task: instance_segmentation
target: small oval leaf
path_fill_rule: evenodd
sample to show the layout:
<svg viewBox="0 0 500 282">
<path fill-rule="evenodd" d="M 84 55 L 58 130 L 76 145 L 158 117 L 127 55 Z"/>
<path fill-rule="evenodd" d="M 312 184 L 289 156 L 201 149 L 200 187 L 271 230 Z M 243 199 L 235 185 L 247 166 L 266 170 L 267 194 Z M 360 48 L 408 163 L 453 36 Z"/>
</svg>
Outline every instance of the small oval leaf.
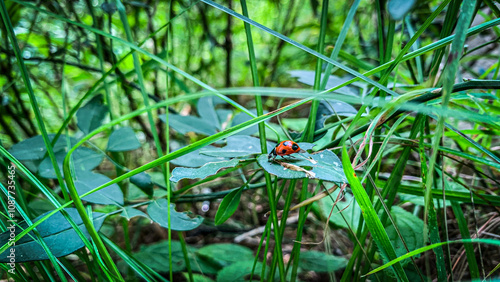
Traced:
<svg viewBox="0 0 500 282">
<path fill-rule="evenodd" d="M 323 272 L 333 272 L 346 267 L 348 260 L 342 257 L 335 256 L 321 252 L 317 251 L 306 251 L 300 253 L 299 262 L 299 266 L 303 269 L 308 271 Z"/>
<path fill-rule="evenodd" d="M 47 151 L 42 137 L 43 136 L 39 135 L 34 137 L 26 139 L 12 146 L 9 151 L 13 156 L 17 159 L 21 161 L 26 161 L 39 160 L 43 158 Z M 61 135 L 56 142 L 53 148 L 54 154 L 66 148 L 66 135 Z M 70 142 L 71 146 L 77 143 L 74 138 L 70 137 Z M 56 134 L 49 134 L 48 136 L 50 141 L 52 141 Z"/>
<path fill-rule="evenodd" d="M 153 187 L 154 189 L 154 184 L 151 179 L 151 176 L 145 172 L 141 172 L 141 173 L 133 175 L 134 176 L 130 177 L 130 182 L 135 185 L 145 193 L 151 198 L 152 197 L 154 192 Z"/>
<path fill-rule="evenodd" d="M 111 185 L 93 193 L 82 198 L 82 200 L 93 203 L 107 205 L 109 204 L 121 206 L 124 203 L 123 194 L 120 188 L 116 183 Z M 77 171 L 76 178 L 74 183 L 79 196 L 107 182 L 112 181 L 108 177 L 104 175 L 86 171 Z"/>
<path fill-rule="evenodd" d="M 233 191 L 224 197 L 217 211 L 215 218 L 215 225 L 219 225 L 223 223 L 233 215 L 237 208 L 240 202 L 241 195 L 244 185 L 243 187 Z"/>
<path fill-rule="evenodd" d="M 227 266 L 239 261 L 252 260 L 252 262 L 254 257 L 252 250 L 246 247 L 237 244 L 225 243 L 221 243 L 219 244 L 213 244 L 203 247 L 197 251 L 198 255 L 205 258 L 211 262 L 222 267 Z"/>
<path fill-rule="evenodd" d="M 223 168 L 232 167 L 236 166 L 239 162 L 236 158 L 228 161 L 214 162 L 208 163 L 199 168 L 191 168 L 177 167 L 172 171 L 172 175 L 169 181 L 176 182 L 186 178 L 189 179 L 196 179 L 198 178 L 203 179 L 209 176 L 216 174 L 219 170 Z"/>
<path fill-rule="evenodd" d="M 207 121 L 198 117 L 192 116 L 185 116 L 174 114 L 169 114 L 169 126 L 181 134 L 185 134 L 189 132 L 193 132 L 202 134 L 207 135 L 212 135 L 216 133 L 216 128 L 214 125 Z M 166 117 L 165 114 L 160 115 L 160 119 L 164 122 L 166 121 Z"/>
<path fill-rule="evenodd" d="M 388 11 L 392 19 L 397 21 L 402 19 L 408 14 L 415 4 L 417 0 L 389 0 L 387 4 L 388 8 Z"/>
<path fill-rule="evenodd" d="M 226 282 L 224 281 L 240 282 L 249 281 L 248 279 L 252 272 L 254 261 L 252 260 L 248 260 L 246 261 L 240 261 L 222 269 L 217 276 L 217 282 Z M 255 267 L 253 276 L 252 281 L 257 281 L 261 278 L 260 276 L 262 272 L 262 268 L 263 266 L 261 262 L 257 262 Z"/>
<path fill-rule="evenodd" d="M 108 142 L 107 151 L 116 152 L 129 151 L 137 149 L 141 147 L 141 145 L 134 132 L 132 128 L 128 127 L 122 127 L 112 132 L 109 138 Z"/>
<path fill-rule="evenodd" d="M 108 112 L 108 107 L 103 104 L 103 95 L 98 95 L 93 98 L 76 112 L 77 121 L 77 125 L 80 130 L 86 134 L 90 133 L 92 131 L 102 125 L 105 117 Z"/>
<path fill-rule="evenodd" d="M 171 161 L 171 163 L 177 166 L 190 167 L 200 167 L 210 162 L 214 162 L 221 161 L 225 160 L 225 158 L 219 157 L 214 157 L 206 155 L 200 154 L 200 150 L 196 150 Z M 216 147 L 210 145 L 205 147 L 206 148 L 214 148 Z"/>
<path fill-rule="evenodd" d="M 207 121 L 220 130 L 222 124 L 225 120 L 221 120 L 216 110 L 216 106 L 220 104 L 228 104 L 224 100 L 219 97 L 215 96 L 206 96 L 199 99 L 197 103 L 197 109 L 198 113 L 203 120 Z"/>
<path fill-rule="evenodd" d="M 129 206 L 125 207 L 120 215 L 128 220 L 129 220 L 134 217 L 139 216 L 141 216 L 149 219 L 148 215 L 147 215 L 143 212 L 139 210 Z"/>
<path fill-rule="evenodd" d="M 189 217 L 186 212 L 177 212 L 175 209 L 175 204 L 170 204 L 171 229 L 177 231 L 188 231 L 196 228 L 201 225 L 204 219 L 199 215 L 193 218 Z M 150 217 L 154 221 L 163 227 L 168 228 L 168 203 L 166 199 L 160 199 L 153 202 L 148 206 L 147 210 Z"/>
<path fill-rule="evenodd" d="M 137 253 L 134 253 L 134 257 L 139 261 L 143 263 L 148 266 L 155 271 L 162 273 L 168 273 L 170 265 L 169 260 L 169 242 L 167 240 L 157 243 L 145 246 L 143 245 Z M 172 271 L 176 272 L 184 270 L 186 266 L 182 250 L 181 242 L 177 241 L 171 241 L 172 253 Z"/>
<path fill-rule="evenodd" d="M 68 221 L 61 212 L 57 212 L 46 220 L 36 227 L 36 229 L 47 245 L 52 254 L 56 257 L 60 257 L 68 255 L 81 248 L 84 247 L 84 243 Z M 0 254 L 0 263 L 10 262 L 8 255 L 15 252 L 15 262 L 17 263 L 50 259 L 38 241 L 37 236 L 31 231 L 8 249 L 15 251 L 6 251 Z M 12 224 L 8 230 L 0 234 L 0 244 L 3 245 L 9 242 L 11 234 L 11 229 L 17 235 L 29 226 L 26 222 L 20 222 L 20 228 Z M 66 208 L 65 210 L 75 223 L 82 231 L 86 238 L 91 239 L 76 209 L 72 208 Z M 93 212 L 93 223 L 96 230 L 100 229 L 107 215 L 99 212 Z M 52 211 L 48 211 L 31 221 L 36 222 Z"/>
<path fill-rule="evenodd" d="M 220 148 L 214 147 L 201 149 L 199 153 L 206 155 L 218 157 L 223 157 L 230 158 L 241 157 L 253 154 L 258 154 L 262 153 L 261 148 L 260 142 L 259 138 L 241 135 L 235 135 L 227 138 L 227 146 Z M 272 151 L 273 146 L 269 143 L 267 145 L 268 152 Z"/>
<path fill-rule="evenodd" d="M 96 152 L 91 149 L 82 147 L 76 149 L 72 155 L 73 163 L 75 171 L 89 171 L 93 169 L 99 165 L 103 161 L 104 157 L 102 154 Z M 38 170 L 40 176 L 50 179 L 56 179 L 57 177 L 53 166 L 51 161 L 48 155 L 40 164 Z M 56 160 L 58 164 L 61 172 L 62 170 L 63 162 L 66 155 L 66 151 L 60 151 L 55 154 Z"/>
<path fill-rule="evenodd" d="M 326 150 L 315 154 L 303 153 L 294 158 L 290 156 L 285 156 L 285 160 L 279 157 L 274 161 L 269 161 L 267 155 L 260 155 L 257 159 L 260 166 L 270 173 L 282 178 L 289 179 L 296 179 L 308 177 L 337 183 L 343 183 L 347 181 L 344 173 L 340 159 L 331 151 Z M 295 166 L 301 169 L 303 171 L 289 169 L 287 166 Z"/>
</svg>

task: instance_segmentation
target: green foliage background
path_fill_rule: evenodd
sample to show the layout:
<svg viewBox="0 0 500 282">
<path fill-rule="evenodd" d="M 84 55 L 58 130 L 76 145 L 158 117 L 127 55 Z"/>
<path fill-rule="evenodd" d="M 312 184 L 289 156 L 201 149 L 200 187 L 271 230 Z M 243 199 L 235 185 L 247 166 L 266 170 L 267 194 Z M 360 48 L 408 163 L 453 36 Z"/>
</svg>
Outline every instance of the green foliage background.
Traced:
<svg viewBox="0 0 500 282">
<path fill-rule="evenodd" d="M 497 277 L 500 265 L 498 233 L 500 149 L 499 43 L 500 10 L 494 1 L 382 1 L 206 1 L 30 1 L 10 0 L 1 2 L 0 51 L 0 188 L 3 192 L 0 243 L 1 275 L 19 281 L 58 280 L 235 281 L 257 279 L 263 281 L 464 280 Z M 309 152 L 269 162 L 267 155 L 278 141 L 293 139 Z M 13 218 L 17 219 L 15 273 L 9 272 L 10 226 Z M 13 194 L 17 205 L 11 216 Z"/>
</svg>

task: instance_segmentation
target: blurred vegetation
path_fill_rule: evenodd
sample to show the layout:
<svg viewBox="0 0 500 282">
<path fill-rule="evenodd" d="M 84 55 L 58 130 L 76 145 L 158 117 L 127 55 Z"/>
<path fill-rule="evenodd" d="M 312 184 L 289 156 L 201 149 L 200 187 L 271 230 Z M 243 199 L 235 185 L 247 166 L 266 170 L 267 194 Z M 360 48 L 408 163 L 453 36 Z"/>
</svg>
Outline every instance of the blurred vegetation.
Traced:
<svg viewBox="0 0 500 282">
<path fill-rule="evenodd" d="M 2 212 L 0 242 L 1 277 L 20 281 L 58 280 L 95 281 L 246 281 L 250 279 L 292 281 L 480 280 L 499 277 L 500 187 L 500 119 L 499 40 L 500 8 L 495 1 L 446 0 L 442 1 L 232 1 L 62 1 L 30 1 L 10 0 L 1 2 L 0 43 L 0 179 Z M 308 152 L 268 161 L 268 155 L 277 142 L 292 139 Z M 9 269 L 10 225 L 17 218 L 15 274 Z"/>
</svg>

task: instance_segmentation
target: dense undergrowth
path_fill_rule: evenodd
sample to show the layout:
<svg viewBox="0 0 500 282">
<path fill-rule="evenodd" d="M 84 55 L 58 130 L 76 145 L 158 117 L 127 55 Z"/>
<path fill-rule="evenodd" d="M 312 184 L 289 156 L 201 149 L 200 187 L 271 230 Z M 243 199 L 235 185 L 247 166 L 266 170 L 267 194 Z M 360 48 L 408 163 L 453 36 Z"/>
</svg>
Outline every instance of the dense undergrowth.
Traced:
<svg viewBox="0 0 500 282">
<path fill-rule="evenodd" d="M 10 0 L 0 2 L 1 26 L 0 63 L 0 172 L 1 206 L 0 263 L 2 277 L 22 281 L 247 281 L 372 281 L 489 280 L 499 276 L 500 170 L 499 36 L 500 10 L 495 1 L 454 1 L 244 1 L 30 1 Z M 269 159 L 268 154 L 283 140 L 293 140 L 306 152 Z"/>
</svg>

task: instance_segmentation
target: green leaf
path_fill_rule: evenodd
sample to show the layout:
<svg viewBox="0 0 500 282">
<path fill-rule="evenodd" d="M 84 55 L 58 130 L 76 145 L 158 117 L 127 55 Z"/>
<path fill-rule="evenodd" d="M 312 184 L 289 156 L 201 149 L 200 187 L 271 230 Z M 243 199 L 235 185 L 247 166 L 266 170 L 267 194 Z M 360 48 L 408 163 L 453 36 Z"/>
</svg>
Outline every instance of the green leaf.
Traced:
<svg viewBox="0 0 500 282">
<path fill-rule="evenodd" d="M 397 20 L 395 21 L 401 20 L 408 14 L 415 4 L 417 0 L 389 0 L 387 4 L 389 14 L 393 20 Z"/>
<path fill-rule="evenodd" d="M 91 149 L 82 147 L 76 149 L 72 155 L 73 162 L 75 171 L 89 171 L 97 167 L 103 160 L 104 156 L 101 154 L 96 152 Z M 40 164 L 38 170 L 41 177 L 52 179 L 57 179 L 56 173 L 49 157 L 47 156 Z M 58 164 L 61 171 L 62 171 L 63 162 L 66 155 L 66 151 L 60 151 L 55 154 L 56 160 Z"/>
<path fill-rule="evenodd" d="M 239 205 L 243 186 L 242 188 L 233 191 L 224 197 L 217 211 L 215 218 L 215 225 L 219 225 L 223 223 L 233 215 Z"/>
<path fill-rule="evenodd" d="M 17 159 L 21 161 L 25 161 L 38 160 L 42 159 L 47 152 L 47 150 L 41 135 L 40 135 L 24 140 L 12 146 L 9 152 Z M 54 154 L 66 148 L 66 137 L 62 134 L 60 139 L 59 138 L 53 148 Z M 72 146 L 77 143 L 74 138 L 70 137 L 70 142 Z M 51 142 L 56 134 L 49 134 L 48 137 Z"/>
<path fill-rule="evenodd" d="M 199 167 L 211 162 L 216 162 L 225 160 L 225 158 L 219 157 L 215 157 L 204 155 L 200 153 L 200 150 L 196 150 L 176 159 L 172 160 L 171 163 L 177 166 L 190 167 Z M 217 148 L 215 147 L 210 145 L 205 147 L 203 148 Z"/>
<path fill-rule="evenodd" d="M 176 182 L 186 178 L 191 179 L 195 179 L 199 178 L 203 179 L 209 176 L 217 173 L 220 169 L 229 167 L 233 167 L 239 164 L 239 160 L 233 159 L 228 161 L 214 162 L 208 163 L 199 168 L 191 168 L 177 167 L 172 171 L 172 175 L 169 181 Z"/>
<path fill-rule="evenodd" d="M 113 184 L 109 186 L 84 197 L 82 200 L 93 203 L 107 205 L 109 204 L 121 206 L 124 203 L 123 194 L 120 188 L 117 184 Z M 79 195 L 86 193 L 99 186 L 112 180 L 104 175 L 86 171 L 76 171 L 76 178 L 74 183 L 77 191 Z"/>
<path fill-rule="evenodd" d="M 200 150 L 200 153 L 205 155 L 217 157 L 223 157 L 230 158 L 241 157 L 253 154 L 261 154 L 260 140 L 257 138 L 248 136 L 240 135 L 234 135 L 227 138 L 227 146 L 220 148 L 215 147 L 209 148 L 204 148 Z M 272 151 L 273 146 L 269 143 L 267 143 L 268 152 Z"/>
<path fill-rule="evenodd" d="M 150 175 L 144 172 L 141 172 L 141 173 L 134 175 L 130 178 L 130 182 L 135 185 L 145 193 L 151 198 L 152 197 L 154 192 L 153 187 L 154 189 L 154 184 L 151 179 Z"/>
<path fill-rule="evenodd" d="M 146 246 L 142 245 L 138 253 L 134 253 L 134 257 L 139 261 L 150 267 L 152 269 L 158 272 L 164 273 L 168 273 L 170 269 L 169 258 L 169 243 L 166 239 L 164 241 Z M 183 271 L 186 266 L 182 250 L 181 242 L 177 241 L 171 241 L 172 251 L 172 271 L 175 272 Z"/>
<path fill-rule="evenodd" d="M 199 272 L 205 274 L 210 274 L 215 275 L 221 268 L 219 265 L 212 263 L 208 260 L 197 254 L 189 251 L 188 256 L 192 270 L 192 271 L 197 272 Z"/>
<path fill-rule="evenodd" d="M 289 156 L 285 156 L 285 160 L 281 160 L 281 156 L 274 161 L 269 161 L 267 155 L 260 155 L 257 159 L 260 166 L 268 172 L 282 178 L 291 179 L 306 178 L 306 173 L 302 171 L 297 171 L 286 168 L 279 163 L 282 162 L 285 164 L 290 164 L 301 167 L 310 172 L 309 177 L 322 180 L 338 183 L 343 183 L 347 181 L 344 174 L 340 160 L 333 152 L 327 150 L 314 154 L 304 153 L 297 157 L 297 159 L 293 159 Z"/>
<path fill-rule="evenodd" d="M 185 116 L 174 114 L 169 114 L 169 124 L 171 128 L 182 134 L 185 134 L 189 132 L 193 132 L 206 135 L 212 135 L 217 133 L 215 126 L 208 121 L 194 116 Z M 159 116 L 164 123 L 166 118 L 164 114 Z"/>
<path fill-rule="evenodd" d="M 316 120 L 317 124 L 315 129 L 317 130 L 323 127 L 326 120 L 331 117 L 337 115 L 346 117 L 353 116 L 357 114 L 358 110 L 351 105 L 345 102 L 337 100 L 331 99 L 325 99 L 320 101 L 317 115 Z M 319 124 L 317 123 L 322 122 Z"/>
<path fill-rule="evenodd" d="M 85 134 L 89 133 L 95 129 L 101 126 L 108 112 L 108 107 L 103 104 L 103 95 L 97 95 L 91 99 L 88 103 L 79 109 L 76 113 L 77 121 L 78 119 L 77 125 L 80 130 Z"/>
<path fill-rule="evenodd" d="M 234 126 L 250 120 L 252 119 L 252 117 L 246 113 L 242 112 L 236 114 L 232 121 L 232 125 Z M 254 125 L 254 126 L 248 128 L 238 133 L 241 135 L 250 135 L 254 134 L 258 132 L 258 125 Z M 257 113 L 256 109 L 249 110 L 252 114 L 257 115 Z M 268 112 L 266 111 L 262 113 L 266 114 Z"/>
<path fill-rule="evenodd" d="M 43 239 L 52 253 L 56 257 L 60 257 L 68 255 L 81 248 L 84 247 L 84 243 L 61 212 L 58 212 L 40 224 L 36 228 L 40 235 Z M 15 251 L 15 263 L 33 261 L 50 259 L 40 244 L 32 238 L 37 238 L 33 232 L 29 232 L 28 235 L 23 237 L 8 249 Z M 26 229 L 29 225 L 25 222 L 20 222 L 20 228 L 12 224 L 8 224 L 8 229 L 11 225 L 12 228 L 0 234 L 0 244 L 4 245 L 8 242 L 12 232 L 15 228 L 15 234 L 21 233 L 22 229 Z M 87 239 L 91 239 L 76 209 L 72 208 L 66 208 L 65 210 L 81 230 Z M 94 226 L 96 230 L 100 229 L 107 215 L 102 213 L 94 212 L 93 214 Z M 12 251 L 6 251 L 0 254 L 0 262 L 5 263 L 11 261 L 8 257 Z M 36 222 L 52 211 L 49 211 L 37 217 L 33 222 Z"/>
<path fill-rule="evenodd" d="M 244 261 L 248 260 L 253 262 L 253 251 L 246 247 L 240 245 L 228 243 L 223 243 L 219 244 L 213 244 L 200 248 L 197 252 L 198 255 L 202 257 L 219 266 L 224 267 L 240 261 Z"/>
<path fill-rule="evenodd" d="M 188 216 L 187 212 L 177 212 L 175 209 L 175 205 L 171 203 L 170 207 L 171 225 L 171 229 L 177 231 L 188 231 L 196 228 L 201 225 L 204 219 L 199 215 L 193 218 Z M 153 202 L 148 206 L 147 210 L 149 215 L 151 219 L 163 227 L 168 228 L 168 203 L 166 199 L 160 199 Z"/>
<path fill-rule="evenodd" d="M 129 206 L 125 207 L 120 215 L 128 220 L 129 220 L 134 217 L 139 216 L 141 216 L 149 219 L 148 215 L 147 215 L 143 212 L 139 210 Z"/>
<path fill-rule="evenodd" d="M 116 152 L 129 151 L 137 149 L 141 147 L 141 145 L 134 132 L 132 128 L 128 127 L 122 127 L 114 131 L 113 131 L 109 138 L 107 149 L 107 151 Z"/>
<path fill-rule="evenodd" d="M 411 213 L 397 206 L 393 206 L 391 209 L 391 213 L 401 234 L 404 239 L 410 252 L 424 246 L 424 238 L 422 235 L 422 231 L 424 227 L 424 222 L 419 218 L 415 216 Z M 407 253 L 407 252 L 395 229 L 393 225 L 388 225 L 385 229 L 394 248 L 398 257 L 403 255 Z M 409 259 L 402 262 L 403 266 L 411 261 Z"/>
<path fill-rule="evenodd" d="M 341 269 L 346 267 L 348 261 L 346 258 L 332 255 L 317 251 L 306 251 L 300 253 L 299 261 L 299 265 L 302 269 L 307 271 L 324 272 L 333 272 Z"/>
<path fill-rule="evenodd" d="M 193 273 L 193 282 L 214 282 L 214 280 L 210 279 L 211 278 L 205 276 L 201 274 Z M 189 274 L 184 272 L 183 274 L 185 278 L 186 281 L 189 281 Z"/>
<path fill-rule="evenodd" d="M 224 268 L 218 273 L 217 278 L 217 282 L 225 282 L 229 281 L 236 282 L 251 281 L 248 280 L 253 268 L 254 262 L 253 260 L 248 260 L 246 261 L 239 261 L 229 266 Z M 261 280 L 260 275 L 262 271 L 262 263 L 257 262 L 254 273 L 252 281 L 257 281 Z"/>
<path fill-rule="evenodd" d="M 197 103 L 197 110 L 200 117 L 204 120 L 208 122 L 213 126 L 220 130 L 222 129 L 222 124 L 225 120 L 221 119 L 216 110 L 216 105 L 227 104 L 227 102 L 216 96 L 206 96 L 199 99 Z"/>
</svg>

